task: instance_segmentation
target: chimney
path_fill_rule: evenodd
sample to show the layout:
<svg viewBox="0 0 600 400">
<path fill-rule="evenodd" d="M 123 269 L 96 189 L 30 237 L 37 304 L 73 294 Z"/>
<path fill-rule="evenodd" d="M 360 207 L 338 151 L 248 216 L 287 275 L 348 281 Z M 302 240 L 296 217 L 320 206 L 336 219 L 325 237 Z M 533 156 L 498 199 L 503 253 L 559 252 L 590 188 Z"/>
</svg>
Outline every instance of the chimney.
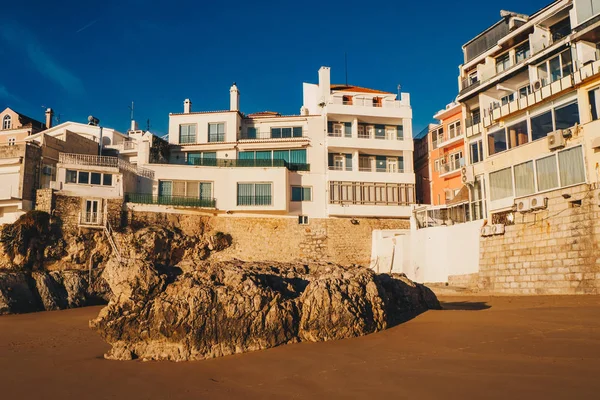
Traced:
<svg viewBox="0 0 600 400">
<path fill-rule="evenodd" d="M 184 112 L 185 114 L 189 114 L 191 112 L 192 108 L 192 103 L 190 99 L 185 99 L 184 104 Z"/>
<path fill-rule="evenodd" d="M 233 111 L 239 111 L 239 91 L 235 82 L 234 82 L 230 89 L 230 110 Z"/>
<path fill-rule="evenodd" d="M 322 66 L 318 72 L 319 79 L 320 101 L 328 103 L 331 90 L 330 67 Z"/>
<path fill-rule="evenodd" d="M 131 124 L 130 131 L 137 131 L 139 129 L 138 126 L 137 122 L 135 120 L 131 120 Z"/>
<path fill-rule="evenodd" d="M 53 110 L 51 108 L 47 108 L 46 113 L 45 111 L 46 121 L 46 129 L 48 129 L 52 127 L 53 116 L 54 114 Z"/>
</svg>

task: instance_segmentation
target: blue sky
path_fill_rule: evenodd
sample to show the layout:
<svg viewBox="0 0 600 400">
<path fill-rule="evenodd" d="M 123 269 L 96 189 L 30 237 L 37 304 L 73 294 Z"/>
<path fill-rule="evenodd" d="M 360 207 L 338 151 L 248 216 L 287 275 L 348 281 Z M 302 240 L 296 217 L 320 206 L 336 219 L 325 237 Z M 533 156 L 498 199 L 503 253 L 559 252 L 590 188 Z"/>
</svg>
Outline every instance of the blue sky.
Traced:
<svg viewBox="0 0 600 400">
<path fill-rule="evenodd" d="M 415 134 L 429 123 L 433 114 L 456 97 L 458 68 L 463 59 L 461 45 L 500 19 L 500 9 L 530 14 L 547 5 L 549 0 L 487 2 L 465 0 L 450 8 L 447 1 L 411 2 L 392 1 L 270 2 L 252 1 L 238 2 L 112 0 L 100 1 L 33 1 L 3 3 L 0 19 L 0 107 L 8 106 L 33 118 L 44 120 L 44 106 L 54 108 L 63 120 L 85 122 L 91 113 L 105 125 L 125 132 L 129 125 L 129 105 L 135 101 L 136 118 L 144 128 L 149 118 L 152 132 L 167 133 L 168 112 L 182 112 L 184 98 L 192 98 L 194 110 L 228 109 L 230 84 L 236 81 L 241 91 L 241 111 L 248 113 L 266 109 L 296 115 L 302 104 L 302 82 L 317 82 L 317 70 L 322 64 L 332 67 L 332 83 L 344 83 L 344 53 L 348 53 L 348 83 L 393 92 L 399 83 L 412 97 Z"/>
</svg>

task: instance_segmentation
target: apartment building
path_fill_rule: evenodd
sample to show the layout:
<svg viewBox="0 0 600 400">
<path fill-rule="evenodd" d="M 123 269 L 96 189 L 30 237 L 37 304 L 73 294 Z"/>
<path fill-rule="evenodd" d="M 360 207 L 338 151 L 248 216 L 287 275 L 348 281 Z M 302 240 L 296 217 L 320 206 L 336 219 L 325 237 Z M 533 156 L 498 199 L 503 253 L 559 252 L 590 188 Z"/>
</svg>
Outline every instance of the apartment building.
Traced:
<svg viewBox="0 0 600 400">
<path fill-rule="evenodd" d="M 322 67 L 319 71 L 319 84 L 304 84 L 304 102 L 299 115 L 283 115 L 271 111 L 248 114 L 240 112 L 240 93 L 236 83 L 230 87 L 230 109 L 219 111 L 192 111 L 192 101 L 185 99 L 183 113 L 170 113 L 168 146 L 162 160 L 139 160 L 139 164 L 155 172 L 155 180 L 148 186 L 139 186 L 136 193 L 127 194 L 126 200 L 139 210 L 184 204 L 210 214 L 297 217 L 301 224 L 312 218 L 341 217 L 362 217 L 409 218 L 415 196 L 412 151 L 411 112 L 408 94 L 402 94 L 400 100 L 396 94 L 353 86 L 330 84 L 330 68 Z"/>
<path fill-rule="evenodd" d="M 46 126 L 51 126 L 53 114 L 52 109 L 47 109 L 46 114 L 46 124 L 17 112 L 8 107 L 0 113 L 0 145 L 16 145 L 17 143 L 21 143 L 28 137 L 46 129 Z"/>
</svg>

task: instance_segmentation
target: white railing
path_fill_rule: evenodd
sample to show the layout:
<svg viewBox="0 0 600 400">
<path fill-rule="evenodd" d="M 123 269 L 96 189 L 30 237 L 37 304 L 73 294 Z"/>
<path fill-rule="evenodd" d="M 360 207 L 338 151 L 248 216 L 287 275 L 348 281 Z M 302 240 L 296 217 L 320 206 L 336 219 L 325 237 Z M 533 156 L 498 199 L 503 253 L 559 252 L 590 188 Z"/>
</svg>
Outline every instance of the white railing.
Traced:
<svg viewBox="0 0 600 400">
<path fill-rule="evenodd" d="M 59 163 L 90 166 L 96 166 L 117 168 L 121 171 L 126 171 L 134 173 L 141 176 L 153 179 L 154 177 L 154 171 L 135 165 L 117 157 L 103 156 L 81 154 L 61 153 L 59 155 Z"/>
<path fill-rule="evenodd" d="M 102 213 L 98 212 L 80 212 L 79 215 L 79 225 L 82 226 L 101 226 L 102 224 Z"/>
<path fill-rule="evenodd" d="M 106 218 L 106 221 L 104 225 L 104 232 L 110 245 L 113 252 L 114 253 L 116 258 L 119 263 L 122 262 L 122 257 L 121 252 L 114 239 L 114 232 L 110 224 Z"/>
<path fill-rule="evenodd" d="M 339 97 L 333 97 L 329 104 L 335 104 L 353 106 L 357 106 L 377 108 L 399 108 L 404 105 L 401 101 L 395 100 L 387 100 L 383 98 L 379 101 L 373 101 L 373 98 L 360 98 L 354 97 L 352 101 L 345 101 Z"/>
<path fill-rule="evenodd" d="M 133 150 L 137 149 L 137 142 L 135 141 L 126 141 L 122 143 L 122 147 L 124 151 L 127 150 Z"/>
</svg>

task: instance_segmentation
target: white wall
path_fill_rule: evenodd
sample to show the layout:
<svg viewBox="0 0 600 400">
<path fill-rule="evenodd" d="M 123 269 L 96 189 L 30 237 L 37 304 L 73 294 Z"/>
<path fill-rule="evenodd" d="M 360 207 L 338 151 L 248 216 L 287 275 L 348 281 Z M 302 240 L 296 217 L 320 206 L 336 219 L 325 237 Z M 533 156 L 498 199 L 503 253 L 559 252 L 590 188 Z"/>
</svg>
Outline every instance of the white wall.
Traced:
<svg viewBox="0 0 600 400">
<path fill-rule="evenodd" d="M 418 282 L 448 282 L 448 276 L 472 274 L 479 272 L 479 246 L 482 221 L 471 222 L 444 227 L 436 227 L 416 230 L 412 228 L 410 232 L 395 233 L 397 231 L 374 231 L 372 252 L 371 267 L 380 272 L 390 272 L 405 273 L 409 278 Z M 389 232 L 393 232 L 395 236 L 390 236 Z"/>
</svg>

